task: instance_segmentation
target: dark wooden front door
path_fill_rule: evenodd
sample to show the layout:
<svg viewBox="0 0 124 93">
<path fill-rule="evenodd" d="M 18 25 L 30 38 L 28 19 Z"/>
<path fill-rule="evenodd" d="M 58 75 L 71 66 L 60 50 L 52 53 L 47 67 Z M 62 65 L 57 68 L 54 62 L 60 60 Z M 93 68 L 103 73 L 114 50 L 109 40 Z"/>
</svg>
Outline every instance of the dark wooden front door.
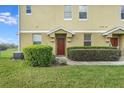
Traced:
<svg viewBox="0 0 124 93">
<path fill-rule="evenodd" d="M 113 47 L 117 47 L 118 45 L 118 38 L 111 38 L 110 41 L 111 39 L 111 43 Z"/>
<path fill-rule="evenodd" d="M 56 35 L 56 45 L 57 51 L 57 55 L 65 55 L 65 35 Z"/>
</svg>

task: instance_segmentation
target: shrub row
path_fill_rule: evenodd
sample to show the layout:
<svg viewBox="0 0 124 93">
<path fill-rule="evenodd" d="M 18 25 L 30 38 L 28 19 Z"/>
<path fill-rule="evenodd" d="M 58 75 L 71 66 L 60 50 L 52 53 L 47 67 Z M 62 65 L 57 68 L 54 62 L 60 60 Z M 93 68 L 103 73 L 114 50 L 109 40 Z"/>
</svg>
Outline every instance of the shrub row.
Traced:
<svg viewBox="0 0 124 93">
<path fill-rule="evenodd" d="M 118 49 L 116 47 L 112 47 L 104 46 L 71 46 L 73 47 L 68 47 L 68 49 Z"/>
<path fill-rule="evenodd" d="M 83 48 L 85 47 L 81 47 L 77 48 L 79 47 L 73 47 L 75 48 L 71 47 L 69 48 L 68 49 L 68 58 L 75 61 L 115 61 L 119 60 L 119 59 L 121 55 L 121 51 L 115 48 L 111 47 L 102 47 L 104 48 L 100 47 L 93 47 L 89 48 L 91 47 L 86 48 L 88 47 Z"/>
<path fill-rule="evenodd" d="M 50 64 L 50 63 L 52 56 L 52 47 L 47 45 L 31 45 L 33 46 L 29 46 L 23 49 L 25 59 L 28 61 L 31 66 L 49 66 Z"/>
</svg>

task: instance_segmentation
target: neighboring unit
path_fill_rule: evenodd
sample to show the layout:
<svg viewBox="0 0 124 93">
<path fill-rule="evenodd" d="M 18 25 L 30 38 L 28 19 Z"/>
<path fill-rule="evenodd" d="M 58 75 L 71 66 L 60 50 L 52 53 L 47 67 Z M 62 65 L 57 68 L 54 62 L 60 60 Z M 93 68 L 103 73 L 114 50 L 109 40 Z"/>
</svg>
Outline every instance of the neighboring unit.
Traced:
<svg viewBox="0 0 124 93">
<path fill-rule="evenodd" d="M 124 6 L 114 5 L 63 5 L 31 5 L 33 6 L 29 5 L 25 6 L 23 5 L 19 7 L 20 13 L 20 25 L 19 23 L 20 31 L 20 47 L 21 49 L 29 45 L 36 44 L 47 44 L 52 46 L 53 48 L 53 53 L 56 55 L 67 55 L 67 47 L 74 46 L 113 46 L 119 48 L 122 52 L 122 56 L 124 56 Z"/>
</svg>

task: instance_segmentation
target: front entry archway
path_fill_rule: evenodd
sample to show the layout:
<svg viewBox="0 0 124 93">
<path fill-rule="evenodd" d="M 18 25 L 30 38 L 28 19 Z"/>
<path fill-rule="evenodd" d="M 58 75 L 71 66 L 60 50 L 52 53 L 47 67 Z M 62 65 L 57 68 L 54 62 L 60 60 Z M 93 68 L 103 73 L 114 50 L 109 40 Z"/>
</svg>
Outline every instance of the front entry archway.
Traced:
<svg viewBox="0 0 124 93">
<path fill-rule="evenodd" d="M 124 56 L 124 27 L 120 26 L 121 27 L 116 27 L 109 30 L 103 33 L 103 36 L 106 36 L 106 38 L 110 39 L 110 42 L 109 42 L 111 46 L 117 47 L 117 48 L 121 50 L 121 54 L 123 58 Z"/>
<path fill-rule="evenodd" d="M 67 50 L 66 49 L 68 46 L 68 44 L 66 43 L 71 42 L 72 38 L 75 33 L 73 31 L 66 29 L 63 27 L 59 27 L 55 29 L 54 29 L 49 32 L 48 33 L 48 34 L 50 38 L 52 43 L 55 43 L 55 46 L 53 50 L 56 50 L 52 52 L 56 55 L 62 55 L 66 56 L 67 54 Z"/>
</svg>

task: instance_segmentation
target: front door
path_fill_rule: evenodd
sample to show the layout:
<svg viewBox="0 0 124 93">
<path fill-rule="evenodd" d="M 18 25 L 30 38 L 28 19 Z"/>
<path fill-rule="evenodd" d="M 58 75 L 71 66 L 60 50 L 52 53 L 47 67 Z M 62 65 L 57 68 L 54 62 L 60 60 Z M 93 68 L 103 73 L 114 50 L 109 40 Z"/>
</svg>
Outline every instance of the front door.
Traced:
<svg viewBox="0 0 124 93">
<path fill-rule="evenodd" d="M 110 41 L 111 39 L 111 43 L 113 47 L 117 47 L 118 45 L 118 38 L 111 38 Z"/>
<path fill-rule="evenodd" d="M 56 45 L 57 55 L 65 55 L 65 35 L 56 35 Z"/>
</svg>

